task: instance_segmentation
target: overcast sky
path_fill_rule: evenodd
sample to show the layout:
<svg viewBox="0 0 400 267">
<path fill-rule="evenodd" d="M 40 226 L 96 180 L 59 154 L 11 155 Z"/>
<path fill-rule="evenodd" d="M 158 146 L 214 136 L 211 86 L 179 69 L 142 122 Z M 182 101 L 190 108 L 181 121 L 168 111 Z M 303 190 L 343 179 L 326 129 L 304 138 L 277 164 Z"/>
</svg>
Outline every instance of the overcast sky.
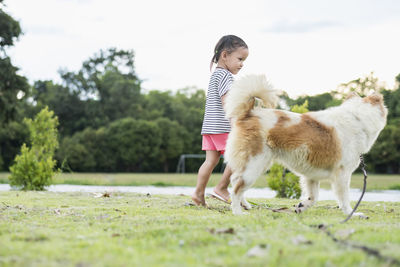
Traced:
<svg viewBox="0 0 400 267">
<path fill-rule="evenodd" d="M 83 62 L 100 50 L 112 47 L 134 50 L 136 71 L 145 89 L 174 90 L 190 86 L 207 89 L 210 74 L 209 65 L 215 44 L 221 36 L 228 34 L 238 35 L 248 44 L 250 54 L 237 78 L 246 74 L 265 74 L 276 88 L 287 91 L 291 97 L 305 94 L 312 95 L 333 90 L 340 84 L 373 73 L 390 88 L 394 85 L 395 76 L 400 73 L 400 1 L 392 0 L 337 0 L 333 1 L 321 0 L 250 0 L 246 1 L 240 0 L 144 0 L 140 1 L 116 0 L 5 0 L 5 11 L 20 21 L 24 34 L 9 52 L 13 62 L 29 80 L 48 79 L 59 81 L 58 69 L 63 68 L 73 71 L 79 70 Z"/>
</svg>

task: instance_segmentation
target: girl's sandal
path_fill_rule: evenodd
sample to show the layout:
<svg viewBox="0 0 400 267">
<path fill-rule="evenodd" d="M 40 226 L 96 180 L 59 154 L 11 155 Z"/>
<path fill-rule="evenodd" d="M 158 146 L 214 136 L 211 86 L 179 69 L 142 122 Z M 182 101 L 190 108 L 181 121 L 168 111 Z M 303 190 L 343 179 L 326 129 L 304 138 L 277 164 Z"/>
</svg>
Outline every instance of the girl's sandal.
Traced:
<svg viewBox="0 0 400 267">
<path fill-rule="evenodd" d="M 231 204 L 231 200 L 230 199 L 226 200 L 221 196 L 214 192 L 212 193 L 210 193 L 209 196 L 213 198 L 223 202 L 227 204 Z"/>
</svg>

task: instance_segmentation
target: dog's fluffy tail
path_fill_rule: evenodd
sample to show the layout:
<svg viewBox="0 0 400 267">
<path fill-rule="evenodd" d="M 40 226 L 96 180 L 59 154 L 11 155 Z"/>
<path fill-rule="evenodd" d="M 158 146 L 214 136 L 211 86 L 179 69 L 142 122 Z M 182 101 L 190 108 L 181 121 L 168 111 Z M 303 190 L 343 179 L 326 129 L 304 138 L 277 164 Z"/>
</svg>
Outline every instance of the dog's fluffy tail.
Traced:
<svg viewBox="0 0 400 267">
<path fill-rule="evenodd" d="M 262 102 L 264 107 L 268 108 L 272 108 L 276 107 L 279 99 L 277 91 L 273 89 L 272 85 L 266 79 L 265 75 L 248 75 L 234 82 L 227 96 L 225 106 L 227 118 L 237 119 L 247 115 L 253 108 L 255 102 L 255 98 L 259 98 Z"/>
</svg>

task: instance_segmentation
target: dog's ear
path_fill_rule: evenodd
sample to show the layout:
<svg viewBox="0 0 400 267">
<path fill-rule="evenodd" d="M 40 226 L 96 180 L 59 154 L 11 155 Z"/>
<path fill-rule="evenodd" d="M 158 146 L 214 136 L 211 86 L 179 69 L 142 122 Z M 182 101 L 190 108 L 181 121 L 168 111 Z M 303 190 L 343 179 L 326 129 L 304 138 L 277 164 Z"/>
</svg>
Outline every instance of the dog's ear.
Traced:
<svg viewBox="0 0 400 267">
<path fill-rule="evenodd" d="M 345 99 L 346 100 L 350 99 L 354 97 L 358 97 L 359 98 L 360 97 L 357 93 L 353 91 L 354 92 L 350 92 Z"/>
</svg>

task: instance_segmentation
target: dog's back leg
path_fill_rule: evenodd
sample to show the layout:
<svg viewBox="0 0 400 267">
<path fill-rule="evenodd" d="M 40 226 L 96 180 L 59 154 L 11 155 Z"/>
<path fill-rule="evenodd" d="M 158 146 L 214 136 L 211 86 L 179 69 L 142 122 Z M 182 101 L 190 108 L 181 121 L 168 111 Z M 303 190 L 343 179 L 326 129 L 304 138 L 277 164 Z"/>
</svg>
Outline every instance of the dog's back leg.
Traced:
<svg viewBox="0 0 400 267">
<path fill-rule="evenodd" d="M 338 203 L 340 208 L 345 214 L 349 214 L 353 211 L 350 205 L 349 192 L 350 183 L 351 179 L 351 173 L 350 173 L 343 170 L 339 171 L 337 176 L 332 180 L 332 188 L 337 198 Z M 353 215 L 357 215 L 361 216 L 364 214 L 360 213 L 359 213 Z"/>
<path fill-rule="evenodd" d="M 244 192 L 254 184 L 257 179 L 266 169 L 270 167 L 271 163 L 271 158 L 270 154 L 263 153 L 251 158 L 247 163 L 243 172 L 234 171 L 231 177 L 231 182 L 233 187 L 233 191 L 231 195 L 232 201 L 231 207 L 234 214 L 242 214 L 241 203 L 247 209 L 251 208 L 251 205 L 245 200 L 244 196 Z"/>
<path fill-rule="evenodd" d="M 318 199 L 319 191 L 319 181 L 317 181 L 311 180 L 306 177 L 302 176 L 301 178 L 301 182 L 303 194 L 302 199 L 303 199 L 296 207 L 295 212 L 298 213 L 302 212 L 309 208 L 309 207 L 313 206 Z"/>
</svg>

